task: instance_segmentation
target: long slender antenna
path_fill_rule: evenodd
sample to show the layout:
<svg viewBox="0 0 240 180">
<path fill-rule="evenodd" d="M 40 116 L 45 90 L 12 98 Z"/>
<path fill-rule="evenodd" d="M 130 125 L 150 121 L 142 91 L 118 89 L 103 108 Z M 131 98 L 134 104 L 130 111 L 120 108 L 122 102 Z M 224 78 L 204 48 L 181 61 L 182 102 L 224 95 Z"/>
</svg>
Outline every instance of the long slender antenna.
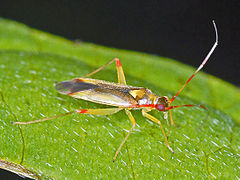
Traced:
<svg viewBox="0 0 240 180">
<path fill-rule="evenodd" d="M 169 100 L 169 104 L 171 104 L 180 93 L 191 80 L 197 73 L 199 71 L 200 71 L 208 60 L 210 56 L 211 56 L 218 44 L 218 33 L 216 25 L 214 21 L 214 20 L 212 21 L 214 26 L 215 32 L 216 40 L 214 44 L 209 52 L 201 64 L 198 68 L 193 74 L 182 87 L 177 93 L 175 96 L 174 96 Z"/>
<path fill-rule="evenodd" d="M 166 110 L 168 110 L 180 107 L 199 107 L 205 109 L 206 110 L 208 109 L 204 106 L 202 105 L 198 105 L 188 104 L 187 105 L 183 105 L 173 106 L 166 107 Z"/>
</svg>

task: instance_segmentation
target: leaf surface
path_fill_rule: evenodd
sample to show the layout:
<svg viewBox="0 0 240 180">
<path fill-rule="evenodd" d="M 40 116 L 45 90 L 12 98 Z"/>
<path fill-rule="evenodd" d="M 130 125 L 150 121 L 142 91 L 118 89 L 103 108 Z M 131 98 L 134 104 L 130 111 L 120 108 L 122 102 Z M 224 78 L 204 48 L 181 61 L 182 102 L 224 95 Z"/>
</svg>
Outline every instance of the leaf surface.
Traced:
<svg viewBox="0 0 240 180">
<path fill-rule="evenodd" d="M 0 127 L 1 136 L 0 147 L 0 167 L 28 176 L 38 179 L 55 179 L 104 178 L 108 177 L 115 178 L 124 178 L 157 179 L 162 176 L 164 179 L 175 178 L 239 178 L 240 130 L 239 126 L 240 122 L 240 91 L 236 87 L 217 78 L 201 72 L 195 77 L 179 97 L 174 101 L 173 105 L 188 104 L 202 104 L 208 108 L 208 112 L 198 108 L 183 108 L 175 109 L 173 117 L 177 126 L 171 126 L 169 141 L 175 153 L 171 153 L 166 146 L 160 128 L 155 124 L 143 118 L 140 111 L 134 111 L 133 114 L 137 122 L 137 126 L 122 149 L 116 162 L 112 162 L 115 152 L 125 136 L 131 125 L 125 113 L 121 112 L 107 116 L 98 116 L 73 114 L 62 118 L 46 122 L 20 126 L 11 124 L 12 121 L 27 121 L 55 115 L 80 108 L 106 108 L 107 106 L 97 104 L 77 99 L 59 94 L 54 88 L 54 84 L 61 81 L 68 80 L 87 74 L 116 57 L 120 58 L 123 66 L 128 85 L 145 87 L 151 89 L 156 95 L 173 97 L 192 73 L 192 68 L 170 59 L 137 52 L 115 49 L 82 42 L 72 42 L 65 39 L 35 30 L 21 24 L 7 20 L 1 19 L 0 24 Z M 115 67 L 112 66 L 92 77 L 117 82 L 117 77 Z M 167 126 L 160 112 L 151 113 L 161 120 L 167 132 Z"/>
</svg>

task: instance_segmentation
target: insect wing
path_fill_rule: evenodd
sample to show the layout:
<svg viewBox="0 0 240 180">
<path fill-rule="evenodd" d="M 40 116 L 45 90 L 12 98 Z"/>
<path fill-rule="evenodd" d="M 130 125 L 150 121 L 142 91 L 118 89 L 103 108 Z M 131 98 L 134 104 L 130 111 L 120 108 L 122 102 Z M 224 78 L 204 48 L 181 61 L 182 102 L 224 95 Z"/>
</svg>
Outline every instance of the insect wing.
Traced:
<svg viewBox="0 0 240 180">
<path fill-rule="evenodd" d="M 98 86 L 92 83 L 89 83 L 81 80 L 81 81 L 77 79 L 73 79 L 75 80 L 64 81 L 57 84 L 56 85 L 55 87 L 57 91 L 61 93 L 61 94 L 65 94 L 70 95 L 74 94 L 78 92 L 94 89 L 98 87 Z"/>
<path fill-rule="evenodd" d="M 125 107 L 130 106 L 137 103 L 135 99 L 128 92 L 132 89 L 127 86 L 122 86 L 118 84 L 112 83 L 105 81 L 86 78 L 82 78 L 80 79 L 76 79 L 68 81 L 61 82 L 56 85 L 56 88 L 60 93 L 69 95 L 73 97 L 86 100 L 97 103 L 115 106 L 120 106 Z"/>
</svg>

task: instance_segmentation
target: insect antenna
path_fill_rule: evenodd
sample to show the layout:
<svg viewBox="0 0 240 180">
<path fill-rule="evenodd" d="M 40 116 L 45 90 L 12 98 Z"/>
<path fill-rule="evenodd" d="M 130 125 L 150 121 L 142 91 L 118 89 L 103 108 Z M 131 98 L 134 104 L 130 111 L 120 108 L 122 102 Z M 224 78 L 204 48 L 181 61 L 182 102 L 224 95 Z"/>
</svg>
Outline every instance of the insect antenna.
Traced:
<svg viewBox="0 0 240 180">
<path fill-rule="evenodd" d="M 205 106 L 201 105 L 187 104 L 188 105 L 184 105 L 172 106 L 167 107 L 164 109 L 169 110 L 174 108 L 183 107 L 192 107 L 196 106 L 204 109 L 207 110 L 207 108 Z"/>
<path fill-rule="evenodd" d="M 53 119 L 58 119 L 56 118 L 62 117 L 75 113 L 77 113 L 77 111 L 71 111 L 69 112 L 57 115 L 52 117 L 44 118 L 32 121 L 24 122 L 12 122 L 12 124 L 23 124 L 23 125 L 36 123 L 45 121 Z"/>
<path fill-rule="evenodd" d="M 199 71 L 200 71 L 208 60 L 210 56 L 211 56 L 218 44 L 218 33 L 216 25 L 214 21 L 212 21 L 213 23 L 215 32 L 216 40 L 214 44 L 209 52 L 203 61 L 198 68 L 191 76 L 182 87 L 176 94 L 176 95 L 172 97 L 169 101 L 169 103 L 170 105 L 181 92 L 185 87 L 197 73 Z M 174 107 L 173 105 L 171 109 Z"/>
</svg>

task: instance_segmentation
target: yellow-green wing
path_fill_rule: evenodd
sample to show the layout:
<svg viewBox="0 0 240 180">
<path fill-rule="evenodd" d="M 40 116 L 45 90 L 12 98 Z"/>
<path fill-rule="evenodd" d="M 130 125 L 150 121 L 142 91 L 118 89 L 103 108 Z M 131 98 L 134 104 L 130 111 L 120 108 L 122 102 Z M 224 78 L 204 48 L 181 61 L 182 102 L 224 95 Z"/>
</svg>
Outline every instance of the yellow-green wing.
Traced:
<svg viewBox="0 0 240 180">
<path fill-rule="evenodd" d="M 140 87 L 126 86 L 101 80 L 92 79 L 88 78 L 78 78 L 80 79 L 75 79 L 58 83 L 56 86 L 57 91 L 63 94 L 66 94 L 71 96 L 77 98 L 97 103 L 115 106 L 126 107 L 138 104 L 136 100 L 136 97 L 134 97 L 132 92 L 137 91 L 144 91 L 145 93 L 145 89 Z"/>
</svg>

